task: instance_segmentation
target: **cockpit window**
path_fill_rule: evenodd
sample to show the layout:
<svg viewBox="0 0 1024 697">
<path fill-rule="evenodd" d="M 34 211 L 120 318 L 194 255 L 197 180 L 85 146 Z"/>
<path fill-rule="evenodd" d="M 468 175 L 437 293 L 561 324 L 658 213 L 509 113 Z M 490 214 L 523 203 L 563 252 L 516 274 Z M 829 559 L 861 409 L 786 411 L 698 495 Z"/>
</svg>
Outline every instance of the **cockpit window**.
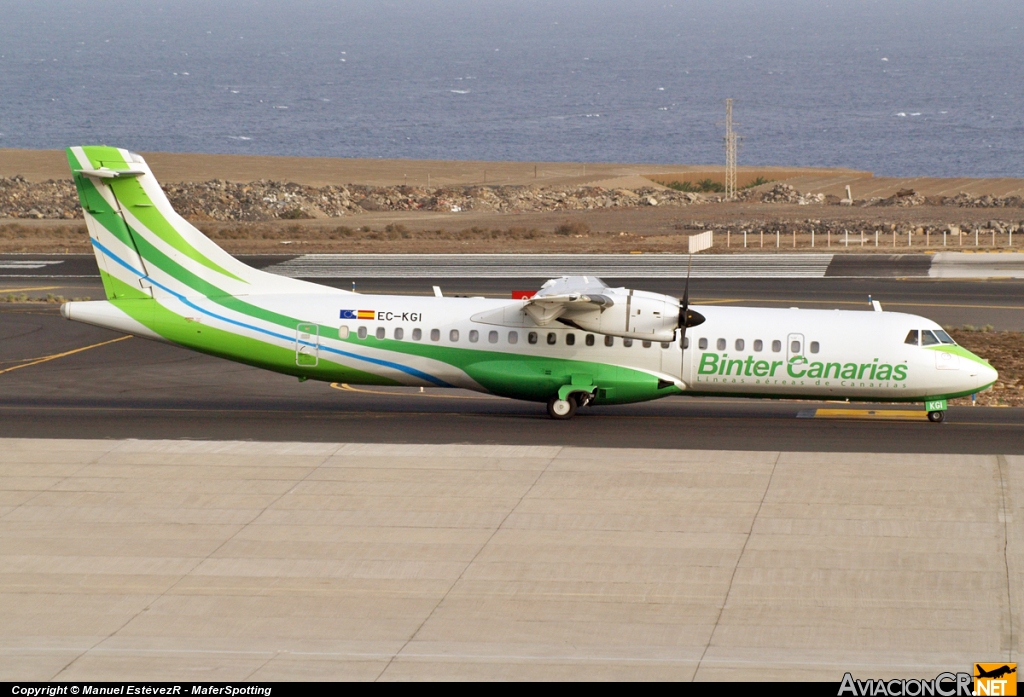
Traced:
<svg viewBox="0 0 1024 697">
<path fill-rule="evenodd" d="M 921 333 L 922 340 L 921 345 L 923 346 L 936 345 L 940 343 L 939 339 L 935 335 L 932 331 L 928 330 L 923 330 Z"/>
<path fill-rule="evenodd" d="M 941 330 L 934 330 L 935 335 L 938 337 L 943 344 L 955 344 L 956 343 L 945 331 Z"/>
<path fill-rule="evenodd" d="M 905 340 L 905 344 L 914 345 L 918 345 L 919 341 L 919 334 L 918 330 L 910 330 Z"/>
</svg>

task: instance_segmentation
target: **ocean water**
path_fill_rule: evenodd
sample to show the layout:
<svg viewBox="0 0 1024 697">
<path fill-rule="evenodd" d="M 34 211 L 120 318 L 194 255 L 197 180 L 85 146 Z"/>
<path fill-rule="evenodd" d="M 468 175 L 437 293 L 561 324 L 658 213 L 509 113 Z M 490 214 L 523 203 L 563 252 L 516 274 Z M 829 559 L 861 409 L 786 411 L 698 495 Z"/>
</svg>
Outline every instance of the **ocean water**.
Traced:
<svg viewBox="0 0 1024 697">
<path fill-rule="evenodd" d="M 104 143 L 134 150 L 351 157 L 671 163 L 722 163 L 724 98 L 735 98 L 734 116 L 742 141 L 739 164 L 854 167 L 892 176 L 1024 176 L 1024 3 L 1020 0 L 750 1 L 583 1 L 359 0 L 344 1 L 182 0 L 0 0 L 0 147 L 59 148 L 74 144 Z"/>
</svg>

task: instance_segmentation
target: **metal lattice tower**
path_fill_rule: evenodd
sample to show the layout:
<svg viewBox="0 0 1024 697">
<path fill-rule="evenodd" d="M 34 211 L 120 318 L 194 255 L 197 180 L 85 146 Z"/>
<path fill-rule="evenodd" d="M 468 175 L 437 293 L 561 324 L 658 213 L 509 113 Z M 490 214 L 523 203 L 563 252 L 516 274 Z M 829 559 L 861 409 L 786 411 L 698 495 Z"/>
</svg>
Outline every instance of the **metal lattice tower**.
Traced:
<svg viewBox="0 0 1024 697">
<path fill-rule="evenodd" d="M 735 199 L 737 192 L 737 136 L 733 130 L 733 120 L 732 115 L 733 99 L 726 99 L 726 119 L 725 123 L 726 133 L 725 137 L 726 157 L 725 188 L 725 200 Z"/>
</svg>

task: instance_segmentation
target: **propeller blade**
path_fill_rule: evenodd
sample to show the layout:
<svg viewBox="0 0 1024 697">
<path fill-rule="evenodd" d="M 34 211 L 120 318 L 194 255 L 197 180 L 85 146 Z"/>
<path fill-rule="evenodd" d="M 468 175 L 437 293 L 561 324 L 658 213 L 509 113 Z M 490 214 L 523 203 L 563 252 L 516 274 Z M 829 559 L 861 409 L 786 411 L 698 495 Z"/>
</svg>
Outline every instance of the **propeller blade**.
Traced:
<svg viewBox="0 0 1024 697">
<path fill-rule="evenodd" d="M 692 255 L 691 260 L 687 275 L 683 297 L 680 303 L 680 308 L 678 324 L 685 332 L 685 328 L 699 325 L 705 321 L 704 316 L 697 312 L 689 309 L 688 290 L 691 268 L 692 270 Z"/>
<path fill-rule="evenodd" d="M 679 324 L 681 329 L 680 334 L 680 353 L 681 357 L 680 372 L 680 381 L 684 375 L 685 361 L 686 335 L 686 330 L 689 325 L 687 320 L 689 319 L 688 298 L 688 290 L 690 277 L 692 269 L 692 253 L 688 258 L 688 267 L 682 302 L 680 308 Z"/>
</svg>

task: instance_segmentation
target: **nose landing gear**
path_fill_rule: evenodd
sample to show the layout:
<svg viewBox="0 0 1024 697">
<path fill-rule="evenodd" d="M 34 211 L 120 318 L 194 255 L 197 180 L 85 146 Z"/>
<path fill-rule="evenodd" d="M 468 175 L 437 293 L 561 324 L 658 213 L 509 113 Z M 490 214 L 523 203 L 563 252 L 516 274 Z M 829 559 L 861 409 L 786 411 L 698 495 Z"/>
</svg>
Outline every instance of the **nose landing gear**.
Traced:
<svg viewBox="0 0 1024 697">
<path fill-rule="evenodd" d="M 948 404 L 945 399 L 937 399 L 924 402 L 925 409 L 928 413 L 928 420 L 934 423 L 940 423 L 944 421 L 946 411 Z"/>
</svg>

